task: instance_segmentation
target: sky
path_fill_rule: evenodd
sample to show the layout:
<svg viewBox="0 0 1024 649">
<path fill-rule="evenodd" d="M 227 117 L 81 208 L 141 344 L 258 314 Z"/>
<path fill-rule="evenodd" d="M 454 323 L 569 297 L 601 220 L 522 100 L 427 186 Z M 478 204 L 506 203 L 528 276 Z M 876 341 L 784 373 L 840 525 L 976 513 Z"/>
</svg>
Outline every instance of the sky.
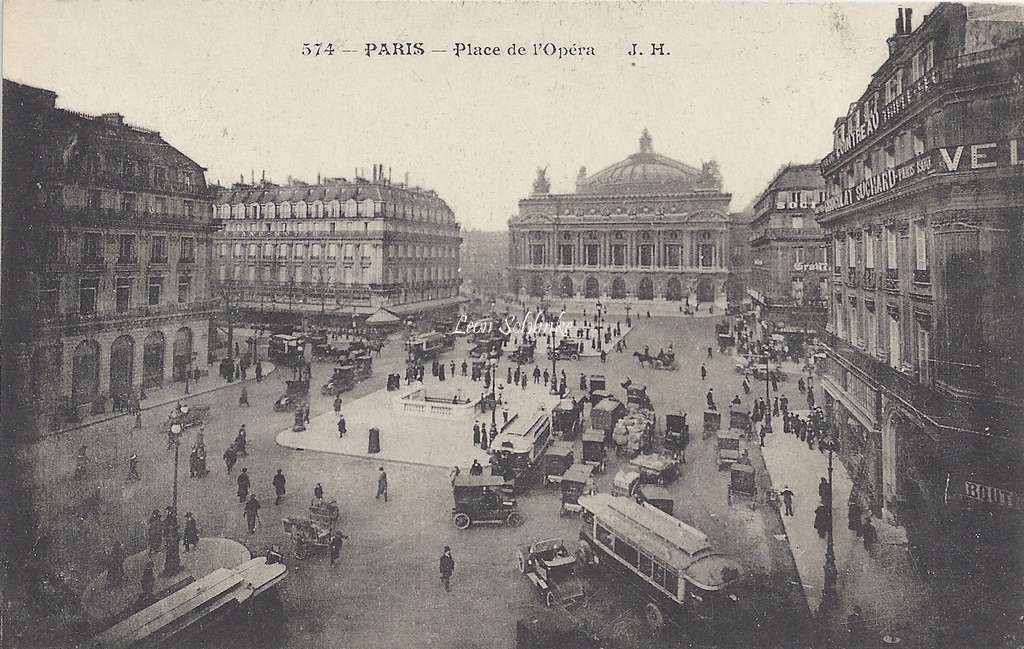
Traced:
<svg viewBox="0 0 1024 649">
<path fill-rule="evenodd" d="M 394 183 L 409 173 L 411 183 L 437 190 L 466 228 L 501 230 L 530 191 L 537 167 L 546 167 L 554 192 L 571 192 L 580 166 L 592 173 L 637 151 L 641 130 L 649 129 L 655 151 L 695 166 L 715 158 L 737 212 L 758 195 L 784 163 L 818 160 L 830 151 L 832 124 L 862 92 L 887 53 L 886 38 L 892 34 L 898 5 L 866 3 L 636 3 L 584 2 L 549 4 L 471 3 L 346 3 L 287 0 L 154 1 L 4 0 L 3 77 L 56 91 L 58 106 L 89 114 L 121 112 L 129 123 L 160 131 L 166 140 L 207 169 L 207 179 L 227 184 L 254 173 L 282 184 L 289 175 L 313 183 L 318 174 L 352 178 L 356 168 L 390 167 Z M 366 44 L 422 43 L 424 55 L 365 55 Z M 534 44 L 593 48 L 593 55 L 533 55 Z M 499 48 L 500 55 L 454 55 L 456 43 Z M 303 43 L 333 43 L 334 55 L 303 56 Z M 913 5 L 915 27 L 933 4 Z M 524 55 L 508 55 L 512 44 L 527 48 Z M 665 55 L 652 55 L 651 43 L 662 43 Z M 643 56 L 628 55 L 634 42 Z"/>
</svg>

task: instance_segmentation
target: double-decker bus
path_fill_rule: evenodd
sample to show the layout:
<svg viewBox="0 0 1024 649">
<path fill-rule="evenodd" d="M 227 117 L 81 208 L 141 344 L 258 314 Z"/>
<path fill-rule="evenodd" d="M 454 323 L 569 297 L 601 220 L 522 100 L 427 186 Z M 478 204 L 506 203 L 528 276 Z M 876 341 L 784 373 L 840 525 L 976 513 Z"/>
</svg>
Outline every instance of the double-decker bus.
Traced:
<svg viewBox="0 0 1024 649">
<path fill-rule="evenodd" d="M 684 628 L 692 627 L 695 621 L 709 622 L 716 627 L 715 620 L 735 625 L 739 598 L 734 594 L 741 575 L 739 564 L 723 555 L 714 551 L 706 535 L 676 518 L 646 503 L 640 504 L 631 498 L 606 494 L 594 494 L 578 498 L 582 509 L 579 555 L 582 561 L 618 573 L 625 585 L 647 600 L 644 611 L 648 624 L 657 628 L 670 621 Z"/>
<path fill-rule="evenodd" d="M 497 435 L 491 444 L 493 468 L 503 475 L 510 473 L 513 477 L 517 477 L 537 464 L 551 443 L 552 439 L 550 416 L 546 414 L 541 414 L 525 428 L 518 417 L 510 421 L 502 432 Z"/>
<path fill-rule="evenodd" d="M 275 334 L 270 337 L 268 344 L 268 356 L 271 360 L 289 365 L 293 365 L 302 360 L 304 351 L 304 342 L 302 338 L 295 336 L 284 334 Z"/>
</svg>

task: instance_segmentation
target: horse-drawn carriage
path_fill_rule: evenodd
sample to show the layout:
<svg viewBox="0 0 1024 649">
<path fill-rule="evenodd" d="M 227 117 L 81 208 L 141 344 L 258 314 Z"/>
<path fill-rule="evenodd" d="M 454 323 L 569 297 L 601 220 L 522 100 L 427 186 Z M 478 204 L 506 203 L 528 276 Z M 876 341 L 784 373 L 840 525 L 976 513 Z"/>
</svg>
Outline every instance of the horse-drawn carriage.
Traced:
<svg viewBox="0 0 1024 649">
<path fill-rule="evenodd" d="M 655 369 L 664 370 L 675 370 L 678 368 L 674 352 L 661 351 L 656 355 L 654 355 L 640 351 L 635 351 L 633 354 L 638 360 L 641 367 L 648 365 Z"/>
<path fill-rule="evenodd" d="M 336 501 L 332 500 L 327 502 L 321 501 L 315 501 L 309 506 L 309 518 L 289 517 L 282 519 L 284 532 L 292 538 L 294 549 L 294 556 L 298 559 L 305 559 L 311 548 L 325 548 L 329 546 L 335 535 L 341 533 L 339 525 L 340 514 Z"/>
<path fill-rule="evenodd" d="M 509 358 L 510 361 L 518 364 L 525 364 L 533 362 L 535 354 L 535 343 L 522 343 L 517 349 L 510 353 Z"/>
<path fill-rule="evenodd" d="M 565 440 L 573 440 L 579 435 L 583 425 L 584 401 L 572 399 L 562 399 L 552 411 L 552 424 L 554 433 Z"/>
</svg>

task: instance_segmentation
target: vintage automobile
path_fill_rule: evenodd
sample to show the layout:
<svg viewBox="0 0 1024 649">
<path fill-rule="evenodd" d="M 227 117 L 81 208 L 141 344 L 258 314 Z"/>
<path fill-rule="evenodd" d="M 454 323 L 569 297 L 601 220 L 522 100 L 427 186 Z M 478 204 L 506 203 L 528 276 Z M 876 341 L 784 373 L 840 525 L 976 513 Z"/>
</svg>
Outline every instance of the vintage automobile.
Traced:
<svg viewBox="0 0 1024 649">
<path fill-rule="evenodd" d="M 355 375 L 357 380 L 364 380 L 372 375 L 372 358 L 370 352 L 365 350 L 361 350 L 350 355 L 350 363 L 355 367 Z"/>
<path fill-rule="evenodd" d="M 333 376 L 321 387 L 321 394 L 328 396 L 336 396 L 341 393 L 352 389 L 355 383 L 355 368 L 351 365 L 343 365 L 333 369 Z"/>
<path fill-rule="evenodd" d="M 611 490 L 612 495 L 628 497 L 633 497 L 641 483 L 641 478 L 640 474 L 627 468 L 623 468 L 618 471 L 613 479 Z"/>
<path fill-rule="evenodd" d="M 312 355 L 316 358 L 324 358 L 327 354 L 329 346 L 328 341 L 328 336 L 322 332 L 314 332 L 303 336 L 304 341 L 310 346 Z"/>
<path fill-rule="evenodd" d="M 680 463 L 673 458 L 657 454 L 639 456 L 630 461 L 629 465 L 630 469 L 640 474 L 642 483 L 653 483 L 663 486 L 679 477 Z"/>
<path fill-rule="evenodd" d="M 670 515 L 673 515 L 674 505 L 674 499 L 669 491 L 662 486 L 651 484 L 643 484 L 637 489 L 636 494 L 637 499 L 641 502 L 646 503 Z"/>
<path fill-rule="evenodd" d="M 584 596 L 582 583 L 575 575 L 576 556 L 567 550 L 561 538 L 539 541 L 529 545 L 522 545 L 517 548 L 516 555 L 517 567 L 522 574 L 526 575 L 543 596 L 548 606 L 573 604 Z"/>
<path fill-rule="evenodd" d="M 501 338 L 488 338 L 482 339 L 473 346 L 469 353 L 470 357 L 477 359 L 492 359 L 499 358 L 502 354 Z"/>
<path fill-rule="evenodd" d="M 283 412 L 293 410 L 300 401 L 304 401 L 308 395 L 309 391 L 309 378 L 304 379 L 286 380 L 286 393 L 277 399 L 274 403 L 273 408 L 275 412 Z"/>
<path fill-rule="evenodd" d="M 510 353 L 509 360 L 514 363 L 521 364 L 530 363 L 534 361 L 535 353 L 535 343 L 529 343 L 527 344 L 521 344 L 517 349 Z"/>
<path fill-rule="evenodd" d="M 589 393 L 589 398 L 591 405 L 595 405 L 608 396 L 611 395 L 605 391 L 607 387 L 606 376 L 595 374 L 590 376 L 588 381 Z M 595 394 L 600 392 L 601 394 L 599 398 L 595 398 Z"/>
<path fill-rule="evenodd" d="M 561 482 L 563 475 L 566 471 L 574 462 L 574 457 L 573 444 L 570 442 L 560 442 L 552 443 L 543 458 L 544 483 L 549 484 Z"/>
<path fill-rule="evenodd" d="M 500 476 L 474 476 L 463 474 L 456 477 L 453 486 L 454 506 L 452 512 L 453 525 L 460 530 L 465 530 L 473 524 L 492 524 L 516 527 L 523 522 L 513 490 L 513 484 L 507 482 Z"/>
<path fill-rule="evenodd" d="M 665 422 L 666 426 L 664 441 L 664 447 L 669 450 L 678 451 L 685 451 L 689 441 L 689 430 L 686 413 L 676 412 L 671 413 L 667 413 Z"/>
<path fill-rule="evenodd" d="M 757 492 L 754 468 L 748 464 L 738 461 L 730 465 L 730 480 L 727 493 L 727 502 L 732 505 L 734 495 L 740 495 L 750 497 L 752 510 L 756 505 L 756 500 Z"/>
<path fill-rule="evenodd" d="M 730 407 L 729 412 L 729 429 L 738 429 L 744 431 L 750 430 L 750 414 L 748 411 L 735 407 Z"/>
<path fill-rule="evenodd" d="M 305 559 L 311 548 L 328 548 L 336 532 L 340 532 L 339 522 L 340 514 L 338 506 L 335 500 L 314 503 L 309 506 L 309 518 L 289 517 L 282 519 L 284 530 L 293 540 L 294 556 L 298 559 Z"/>
<path fill-rule="evenodd" d="M 622 403 L 613 398 L 606 398 L 599 403 L 593 406 L 591 410 L 591 428 L 603 431 L 605 432 L 606 437 L 610 439 L 616 423 L 626 414 L 626 408 Z"/>
<path fill-rule="evenodd" d="M 742 453 L 741 442 L 741 436 L 731 432 L 729 433 L 719 433 L 716 437 L 716 454 L 719 468 L 730 465 L 736 462 L 740 459 Z"/>
<path fill-rule="evenodd" d="M 605 443 L 606 434 L 602 431 L 591 429 L 585 432 L 582 437 L 582 460 L 584 464 L 593 465 L 598 473 L 602 473 L 605 469 L 607 458 Z"/>
<path fill-rule="evenodd" d="M 583 425 L 584 401 L 573 399 L 562 399 L 552 411 L 552 425 L 554 433 L 565 440 L 573 440 L 580 434 Z"/>
<path fill-rule="evenodd" d="M 721 426 L 721 413 L 717 410 L 705 410 L 703 420 L 703 430 L 707 438 L 708 433 L 720 430 Z"/>
<path fill-rule="evenodd" d="M 559 342 L 557 348 L 547 350 L 547 358 L 558 360 L 578 360 L 580 357 L 580 352 L 579 343 L 572 340 L 564 339 Z"/>
<path fill-rule="evenodd" d="M 572 464 L 562 477 L 561 484 L 561 501 L 560 516 L 569 513 L 579 513 L 580 509 L 578 502 L 580 496 L 593 493 L 596 491 L 592 475 L 594 470 L 593 466 L 585 464 Z"/>
</svg>

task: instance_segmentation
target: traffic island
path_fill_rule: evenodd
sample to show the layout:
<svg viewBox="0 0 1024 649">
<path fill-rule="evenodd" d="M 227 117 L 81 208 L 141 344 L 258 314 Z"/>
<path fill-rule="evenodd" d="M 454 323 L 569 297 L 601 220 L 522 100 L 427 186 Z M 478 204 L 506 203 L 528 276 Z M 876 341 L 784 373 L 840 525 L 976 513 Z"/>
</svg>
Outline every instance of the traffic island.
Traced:
<svg viewBox="0 0 1024 649">
<path fill-rule="evenodd" d="M 219 568 L 233 568 L 251 559 L 251 553 L 243 544 L 225 538 L 205 537 L 200 539 L 199 544 L 187 552 L 181 551 L 179 555 L 181 570 L 174 575 L 163 575 L 164 561 L 164 551 L 152 555 L 146 550 L 127 557 L 124 562 L 124 576 L 120 583 L 112 587 L 108 587 L 106 571 L 91 579 L 82 593 L 82 611 L 89 621 L 93 633 L 99 632 L 128 617 L 148 605 L 209 574 Z M 149 602 L 141 602 L 142 576 L 148 561 L 153 561 L 153 599 Z"/>
</svg>

